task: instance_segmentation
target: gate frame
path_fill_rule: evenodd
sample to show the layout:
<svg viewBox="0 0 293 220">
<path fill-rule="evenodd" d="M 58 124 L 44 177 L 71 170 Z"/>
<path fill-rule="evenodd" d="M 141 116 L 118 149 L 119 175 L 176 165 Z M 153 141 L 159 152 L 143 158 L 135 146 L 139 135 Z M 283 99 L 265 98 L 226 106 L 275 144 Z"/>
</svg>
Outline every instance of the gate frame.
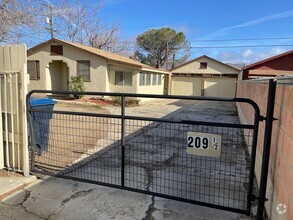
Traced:
<svg viewBox="0 0 293 220">
<path fill-rule="evenodd" d="M 26 99 L 28 116 L 32 112 L 54 113 L 65 114 L 75 114 L 87 116 L 91 116 L 113 118 L 121 118 L 121 181 L 120 186 L 112 184 L 66 176 L 55 174 L 63 178 L 80 180 L 80 181 L 92 183 L 141 193 L 160 197 L 209 207 L 229 211 L 250 215 L 251 213 L 251 205 L 253 201 L 258 200 L 257 219 L 258 220 L 262 219 L 259 213 L 263 213 L 264 208 L 266 188 L 269 157 L 269 151 L 272 127 L 272 123 L 274 120 L 273 115 L 275 92 L 275 87 L 273 81 L 270 79 L 269 96 L 267 104 L 267 117 L 261 116 L 259 107 L 253 100 L 245 98 L 223 98 L 211 97 L 189 96 L 160 95 L 142 94 L 120 93 L 96 92 L 82 92 L 64 91 L 42 90 L 33 90 L 28 93 Z M 147 121 L 148 120 L 153 120 L 159 122 L 170 122 L 169 120 L 157 118 L 130 116 L 125 116 L 125 101 L 126 97 L 139 98 L 175 99 L 202 101 L 218 101 L 240 103 L 246 103 L 251 105 L 255 111 L 254 116 L 254 123 L 248 124 L 210 123 L 212 122 L 194 121 L 190 122 L 184 121 L 173 121 L 173 123 L 181 123 L 203 125 L 224 126 L 228 127 L 253 129 L 254 133 L 252 138 L 251 151 L 250 158 L 251 156 L 248 184 L 246 210 L 227 207 L 188 199 L 180 198 L 168 195 L 131 188 L 124 185 L 125 149 L 125 120 L 127 119 Z M 63 95 L 77 94 L 93 96 L 110 96 L 121 97 L 121 115 L 113 115 L 89 113 L 75 113 L 68 111 L 50 111 L 31 109 L 29 102 L 30 96 L 35 93 Z M 253 196 L 253 187 L 255 175 L 255 169 L 256 151 L 258 136 L 259 122 L 263 121 L 266 120 L 266 126 L 264 144 L 266 146 L 263 155 L 261 177 L 262 175 L 259 197 Z M 37 146 L 31 146 L 33 150 Z M 33 125 L 30 121 L 29 126 Z M 32 150 L 32 157 L 34 153 Z M 30 143 L 34 145 L 36 143 Z M 29 121 L 31 120 L 29 116 Z"/>
</svg>

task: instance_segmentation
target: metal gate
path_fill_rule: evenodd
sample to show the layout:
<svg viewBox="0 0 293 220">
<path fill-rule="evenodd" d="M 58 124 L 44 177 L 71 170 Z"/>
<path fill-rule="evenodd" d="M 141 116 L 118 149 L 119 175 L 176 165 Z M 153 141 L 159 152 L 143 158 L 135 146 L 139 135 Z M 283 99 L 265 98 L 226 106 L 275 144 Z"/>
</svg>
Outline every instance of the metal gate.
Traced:
<svg viewBox="0 0 293 220">
<path fill-rule="evenodd" d="M 28 100 L 37 93 L 59 95 L 80 94 L 75 92 L 70 92 L 35 90 L 30 92 L 27 97 L 28 109 L 32 133 L 31 164 L 32 171 L 92 183 L 129 190 L 170 199 L 246 214 L 251 214 L 251 204 L 255 198 L 253 190 L 256 147 L 259 123 L 263 118 L 260 114 L 257 104 L 251 100 L 242 98 L 227 99 L 221 98 L 151 95 L 86 92 L 82 95 L 110 97 L 120 102 L 120 107 L 113 107 L 113 113 L 102 112 L 96 114 L 93 110 L 83 111 L 70 111 L 70 104 L 67 109 L 44 110 L 30 107 Z M 129 109 L 126 105 L 129 99 L 143 99 L 158 99 L 158 104 L 163 100 L 169 100 L 185 106 L 163 117 L 149 117 L 147 112 L 142 115 L 132 115 L 127 113 Z M 236 102 L 246 104 L 255 110 L 253 124 L 239 124 L 237 111 L 235 106 Z M 215 122 L 212 117 L 208 120 L 197 117 L 197 106 L 201 103 L 210 103 L 206 108 L 212 110 L 214 116 L 220 115 L 224 120 Z M 221 150 L 219 155 L 204 155 L 207 149 L 217 145 L 207 145 L 209 135 L 221 138 L 218 139 Z M 226 115 L 219 109 L 214 109 L 212 103 L 219 103 L 229 109 L 235 109 L 234 114 Z M 201 148 L 201 155 L 197 154 L 197 148 Z M 203 135 L 207 136 L 205 141 Z"/>
</svg>

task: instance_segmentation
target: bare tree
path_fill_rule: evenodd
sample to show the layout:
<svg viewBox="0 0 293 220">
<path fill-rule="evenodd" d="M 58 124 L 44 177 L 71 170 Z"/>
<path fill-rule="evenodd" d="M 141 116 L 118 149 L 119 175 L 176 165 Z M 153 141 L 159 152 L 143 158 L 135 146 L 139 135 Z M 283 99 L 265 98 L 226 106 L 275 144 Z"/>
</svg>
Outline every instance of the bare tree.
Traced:
<svg viewBox="0 0 293 220">
<path fill-rule="evenodd" d="M 88 4 L 82 4 L 83 2 L 79 0 L 72 1 L 64 0 L 57 5 L 54 5 L 53 7 L 54 29 L 56 29 L 57 35 L 59 37 L 64 38 L 70 41 L 75 42 L 83 42 L 86 38 L 84 31 L 84 28 L 89 24 L 96 21 L 98 18 L 98 14 L 102 7 L 102 2 L 98 1 L 98 7 L 89 7 Z"/>
<path fill-rule="evenodd" d="M 120 52 L 124 50 L 128 44 L 128 41 L 122 40 L 120 34 L 119 30 L 120 26 L 120 21 L 110 25 L 106 23 L 100 13 L 103 8 L 103 4 L 101 0 L 98 3 L 96 7 L 92 7 L 88 5 L 83 3 L 79 0 L 73 1 L 63 0 L 58 6 L 54 6 L 55 28 L 57 32 L 57 36 L 64 38 L 70 41 L 88 45 L 97 48 L 113 52 Z"/>
<path fill-rule="evenodd" d="M 61 0 L 49 5 L 42 2 L 31 0 L 0 0 L 0 42 L 17 43 L 24 42 L 28 44 L 35 44 L 44 41 L 48 38 L 50 33 L 58 38 L 87 45 L 112 52 L 121 52 L 129 45 L 128 41 L 121 40 L 120 27 L 120 21 L 110 25 L 104 21 L 107 20 L 101 15 L 101 11 L 103 8 L 102 0 L 97 0 L 96 4 L 88 1 L 76 0 Z M 45 23 L 49 21 L 49 26 Z"/>
<path fill-rule="evenodd" d="M 89 45 L 93 47 L 101 49 L 112 52 L 116 52 L 118 53 L 124 50 L 129 44 L 130 43 L 126 40 L 121 40 L 120 34 L 119 33 L 119 29 L 120 23 L 116 23 L 111 26 L 109 26 L 105 25 L 100 22 L 96 22 L 96 23 L 88 25 L 84 28 L 86 34 L 86 38 Z"/>
<path fill-rule="evenodd" d="M 18 39 L 22 36 L 20 32 L 15 31 L 19 28 L 24 27 L 31 28 L 35 26 L 36 20 L 34 19 L 34 15 L 36 15 L 36 8 L 32 5 L 34 5 L 34 3 L 28 0 L 18 1 L 20 0 L 4 0 L 0 1 L 0 41 L 5 42 L 13 43 L 16 39 Z"/>
</svg>

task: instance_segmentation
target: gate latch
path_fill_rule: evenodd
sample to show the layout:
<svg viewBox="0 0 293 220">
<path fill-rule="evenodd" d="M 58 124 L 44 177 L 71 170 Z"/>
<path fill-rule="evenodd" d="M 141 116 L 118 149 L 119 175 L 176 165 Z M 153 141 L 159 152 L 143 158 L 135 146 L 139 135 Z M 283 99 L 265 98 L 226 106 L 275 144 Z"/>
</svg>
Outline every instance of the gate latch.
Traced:
<svg viewBox="0 0 293 220">
<path fill-rule="evenodd" d="M 260 116 L 260 121 L 268 120 L 267 119 L 267 117 L 265 116 Z M 273 121 L 278 120 L 278 118 L 273 117 Z"/>
</svg>

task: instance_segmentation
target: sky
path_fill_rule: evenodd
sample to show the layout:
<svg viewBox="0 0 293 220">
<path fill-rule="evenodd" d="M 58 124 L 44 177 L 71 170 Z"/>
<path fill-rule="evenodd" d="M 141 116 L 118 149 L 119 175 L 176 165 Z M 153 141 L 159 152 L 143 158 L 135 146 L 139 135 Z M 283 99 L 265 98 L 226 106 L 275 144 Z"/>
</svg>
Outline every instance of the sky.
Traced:
<svg viewBox="0 0 293 220">
<path fill-rule="evenodd" d="M 120 23 L 120 34 L 121 38 L 133 42 L 138 35 L 150 29 L 156 29 L 165 27 L 169 27 L 185 34 L 188 40 L 191 44 L 191 53 L 189 59 L 190 60 L 203 55 L 206 55 L 226 63 L 237 64 L 250 64 L 277 54 L 293 49 L 293 0 L 203 0 L 113 0 L 101 0 L 104 6 L 101 11 L 101 15 L 104 21 L 110 25 L 114 23 Z M 93 7 L 97 6 L 99 0 L 82 0 L 81 2 L 89 5 Z M 59 0 L 40 0 L 47 4 L 58 4 Z M 50 33 L 46 33 L 47 39 Z M 133 47 L 129 49 L 133 52 Z"/>
<path fill-rule="evenodd" d="M 234 63 L 243 63 L 247 64 L 293 49 L 293 0 L 207 0 L 203 1 L 193 0 L 104 0 L 103 16 L 107 22 L 121 22 L 120 29 L 123 37 L 134 41 L 136 36 L 150 29 L 155 28 L 170 27 L 185 34 L 192 47 L 190 59 L 192 59 L 205 54 L 223 62 Z"/>
</svg>

